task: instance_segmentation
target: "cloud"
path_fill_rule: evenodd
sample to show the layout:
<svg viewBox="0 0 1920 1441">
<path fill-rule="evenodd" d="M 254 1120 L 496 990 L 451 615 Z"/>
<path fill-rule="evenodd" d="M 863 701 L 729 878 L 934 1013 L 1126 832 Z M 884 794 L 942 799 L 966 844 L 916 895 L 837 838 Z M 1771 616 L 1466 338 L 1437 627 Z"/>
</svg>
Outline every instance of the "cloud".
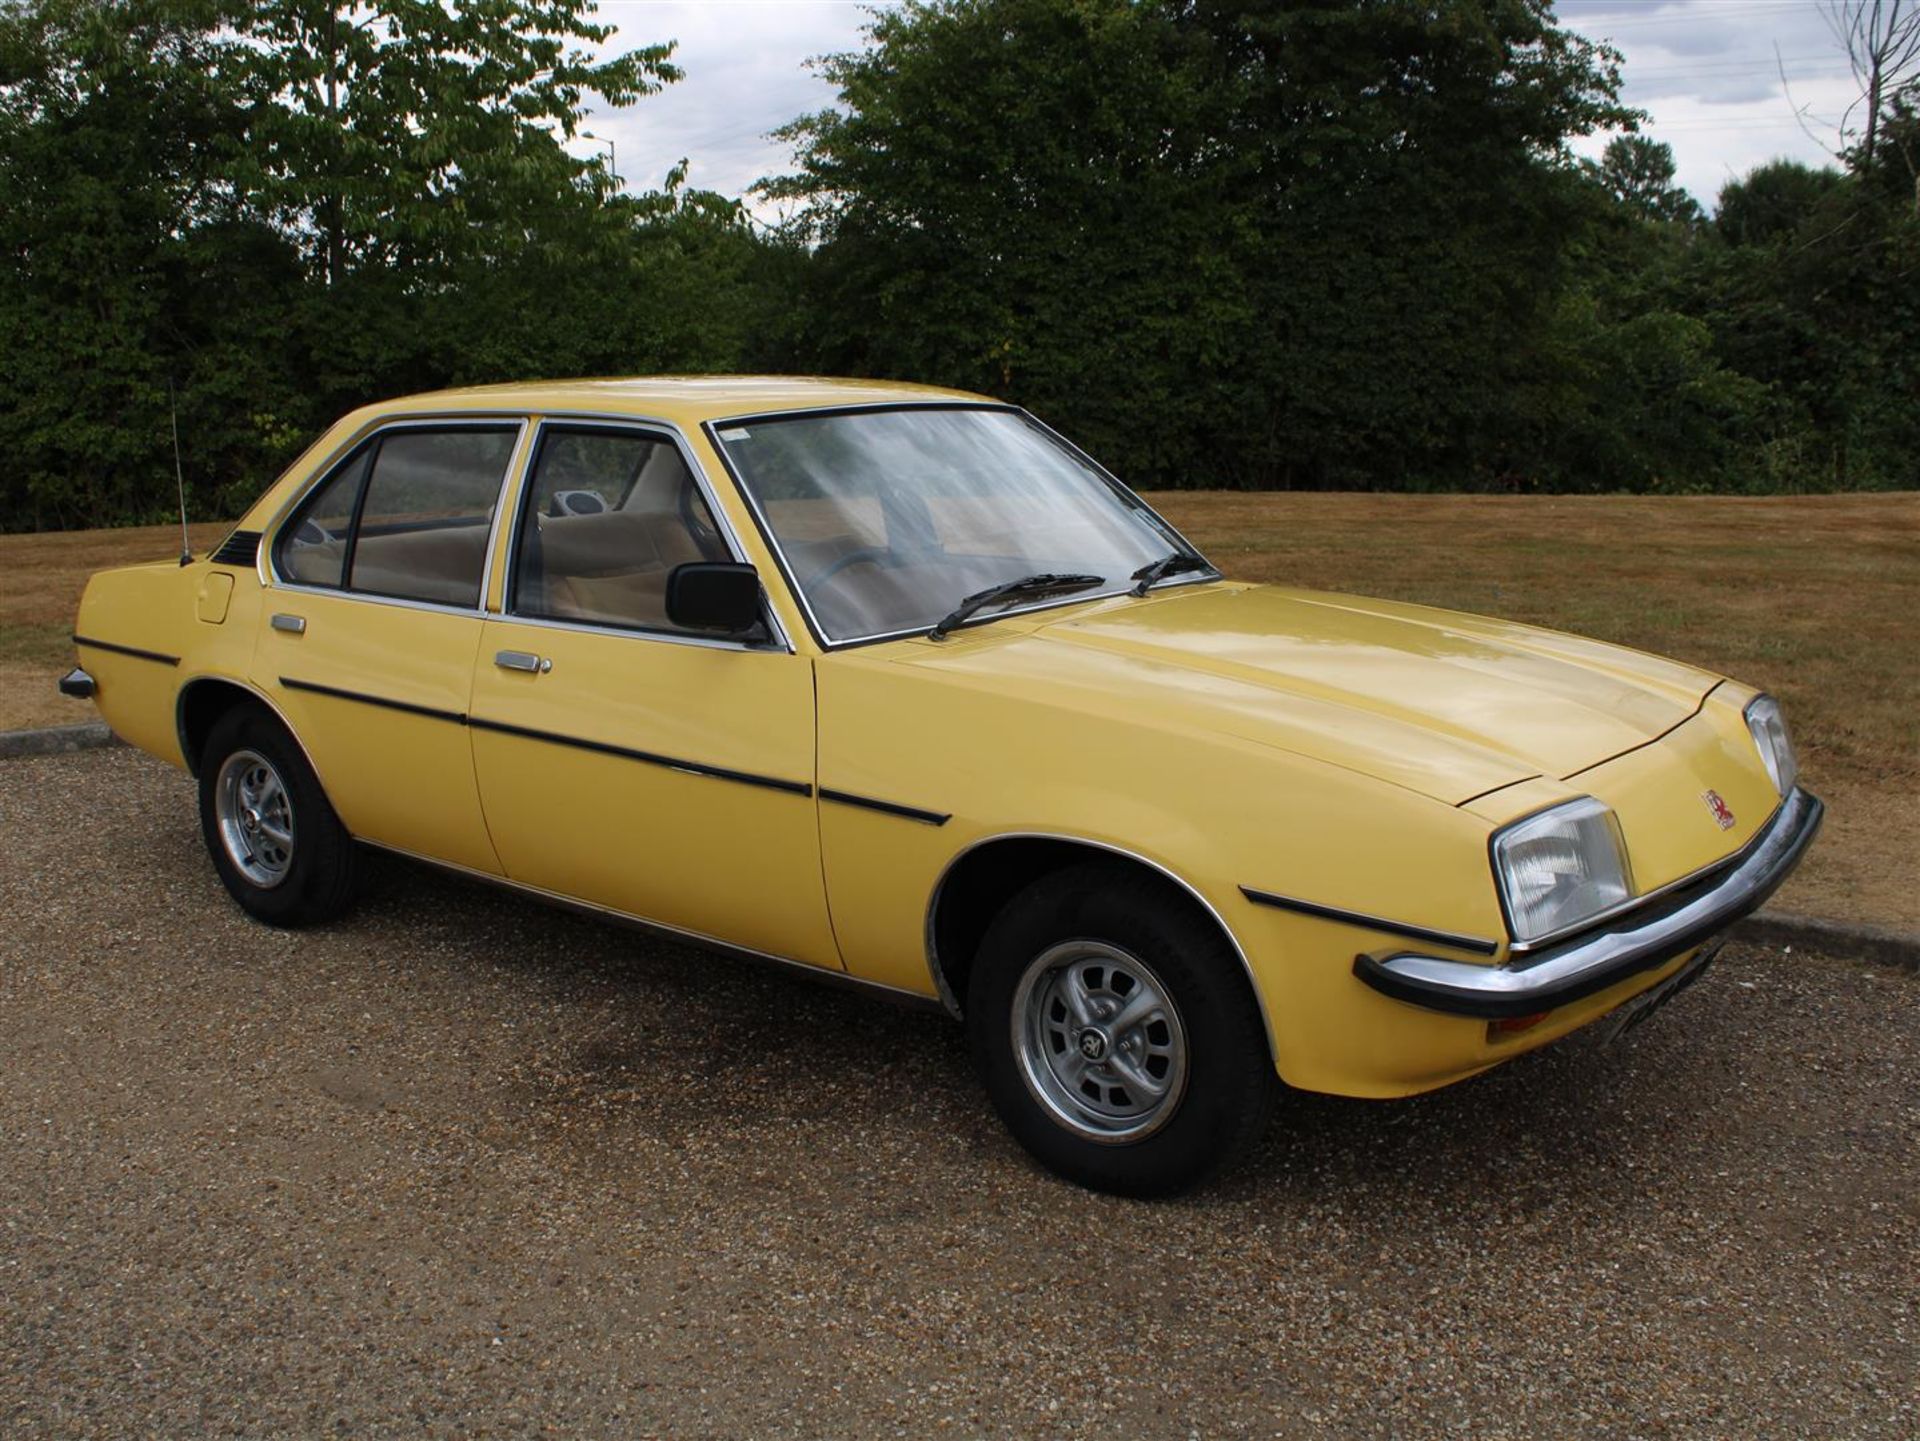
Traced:
<svg viewBox="0 0 1920 1441">
<path fill-rule="evenodd" d="M 1830 163 L 1831 154 L 1794 119 L 1796 106 L 1811 112 L 1810 124 L 1827 136 L 1858 92 L 1815 0 L 1562 0 L 1556 11 L 1565 26 L 1623 51 L 1624 99 L 1651 114 L 1644 132 L 1674 147 L 1680 182 L 1709 205 L 1724 181 L 1783 154 L 1810 164 Z M 682 157 L 689 160 L 691 184 L 741 197 L 757 178 L 785 171 L 792 156 L 769 132 L 834 102 L 833 88 L 804 64 L 811 57 L 859 47 L 870 7 L 848 0 L 709 0 L 699 4 L 663 0 L 601 0 L 601 19 L 617 26 L 613 44 L 624 48 L 677 39 L 676 61 L 687 72 L 684 81 L 625 110 L 593 116 L 585 128 L 613 142 L 620 173 L 631 189 L 654 189 Z M 1606 136 L 1580 142 L 1581 154 L 1599 154 Z M 582 140 L 577 153 L 591 154 L 595 142 Z"/>
<path fill-rule="evenodd" d="M 590 116 L 584 128 L 613 143 L 619 172 L 630 190 L 657 189 L 672 166 L 687 158 L 690 184 L 739 198 L 760 177 L 787 169 L 791 152 L 769 134 L 799 116 L 832 105 L 835 91 L 805 64 L 814 56 L 857 48 L 869 18 L 865 6 L 838 0 L 709 0 L 705 3 L 647 3 L 643 0 L 601 0 L 600 19 L 617 27 L 610 48 L 633 48 L 668 40 L 678 41 L 674 59 L 686 74 L 683 80 L 627 109 Z M 593 142 L 582 141 L 575 153 L 592 154 Z"/>
<path fill-rule="evenodd" d="M 1837 123 L 1859 90 L 1815 0 L 1563 0 L 1556 10 L 1565 27 L 1613 45 L 1623 53 L 1623 99 L 1649 114 L 1642 132 L 1673 147 L 1680 182 L 1710 207 L 1723 184 L 1770 160 L 1786 156 L 1812 165 L 1831 164 Z M 1603 135 L 1577 144 L 1579 152 L 1596 156 L 1607 140 Z"/>
</svg>

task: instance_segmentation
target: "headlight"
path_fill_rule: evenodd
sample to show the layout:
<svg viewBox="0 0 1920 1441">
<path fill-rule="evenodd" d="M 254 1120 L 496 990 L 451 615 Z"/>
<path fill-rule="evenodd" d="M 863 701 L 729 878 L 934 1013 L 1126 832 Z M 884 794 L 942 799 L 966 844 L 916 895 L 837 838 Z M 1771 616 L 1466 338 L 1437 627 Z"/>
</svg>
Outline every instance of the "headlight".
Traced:
<svg viewBox="0 0 1920 1441">
<path fill-rule="evenodd" d="M 1792 791 L 1797 777 L 1797 763 L 1783 713 L 1778 702 L 1770 696 L 1763 695 L 1750 702 L 1745 711 L 1746 722 L 1764 764 L 1779 793 L 1784 797 Z"/>
<path fill-rule="evenodd" d="M 1515 941 L 1530 942 L 1565 931 L 1631 898 L 1632 893 L 1623 843 L 1614 813 L 1599 801 L 1586 796 L 1513 823 L 1494 837 L 1491 853 Z"/>
</svg>

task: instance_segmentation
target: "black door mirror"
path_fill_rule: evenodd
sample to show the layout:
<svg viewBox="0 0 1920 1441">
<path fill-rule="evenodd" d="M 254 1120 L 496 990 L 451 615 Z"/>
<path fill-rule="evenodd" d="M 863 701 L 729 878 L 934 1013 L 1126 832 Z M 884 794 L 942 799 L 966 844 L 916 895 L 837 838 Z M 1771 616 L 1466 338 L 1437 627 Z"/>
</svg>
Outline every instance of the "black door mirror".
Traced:
<svg viewBox="0 0 1920 1441">
<path fill-rule="evenodd" d="M 738 636 L 754 630 L 761 622 L 760 585 L 756 570 L 750 564 L 727 562 L 693 562 L 678 566 L 669 574 L 665 601 L 669 619 L 676 625 L 691 629 L 713 631 Z"/>
</svg>

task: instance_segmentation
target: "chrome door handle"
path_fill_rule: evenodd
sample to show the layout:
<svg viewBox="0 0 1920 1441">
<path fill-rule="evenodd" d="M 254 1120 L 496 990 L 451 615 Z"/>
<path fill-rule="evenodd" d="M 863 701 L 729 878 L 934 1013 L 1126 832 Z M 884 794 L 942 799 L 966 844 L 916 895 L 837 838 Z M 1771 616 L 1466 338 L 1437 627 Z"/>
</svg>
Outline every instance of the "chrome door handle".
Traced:
<svg viewBox="0 0 1920 1441">
<path fill-rule="evenodd" d="M 548 673 L 552 667 L 551 660 L 535 654 L 509 650 L 496 653 L 495 664 L 504 669 L 540 674 Z"/>
<path fill-rule="evenodd" d="M 306 621 L 304 617 L 286 613 L 276 613 L 271 617 L 270 624 L 273 629 L 295 635 L 303 634 L 306 628 Z"/>
</svg>

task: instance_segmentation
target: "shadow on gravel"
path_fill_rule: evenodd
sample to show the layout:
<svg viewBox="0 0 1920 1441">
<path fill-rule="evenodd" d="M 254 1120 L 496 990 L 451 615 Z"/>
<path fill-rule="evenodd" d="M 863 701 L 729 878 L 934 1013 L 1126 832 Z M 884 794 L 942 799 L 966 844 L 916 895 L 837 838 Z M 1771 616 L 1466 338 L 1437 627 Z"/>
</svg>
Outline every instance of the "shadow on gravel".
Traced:
<svg viewBox="0 0 1920 1441">
<path fill-rule="evenodd" d="M 970 1167 L 1074 1193 L 1033 1166 L 1002 1131 L 972 1073 L 961 1029 L 949 1021 L 766 967 L 666 942 L 382 857 L 357 923 L 375 929 L 438 923 L 459 928 L 449 965 L 486 967 L 538 992 L 553 1016 L 513 1079 L 532 1123 L 553 1130 L 555 1143 L 591 1152 L 615 1171 L 628 1164 L 636 1143 L 747 1147 L 804 1128 L 817 1165 L 857 1164 L 886 1154 L 923 1179 Z M 1177 1204 L 1182 1207 L 1264 1210 L 1352 1195 L 1412 1223 L 1465 1211 L 1511 1221 L 1550 1211 L 1575 1193 L 1589 1206 L 1625 1202 L 1661 1184 L 1672 1148 L 1656 1140 L 1712 1126 L 1713 1091 L 1671 1083 L 1674 1066 L 1726 1075 L 1737 1066 L 1738 1039 L 1683 997 L 1654 1022 L 1613 1047 L 1579 1034 L 1449 1089 L 1401 1101 L 1359 1101 L 1283 1090 L 1267 1140 L 1235 1171 Z"/>
</svg>

